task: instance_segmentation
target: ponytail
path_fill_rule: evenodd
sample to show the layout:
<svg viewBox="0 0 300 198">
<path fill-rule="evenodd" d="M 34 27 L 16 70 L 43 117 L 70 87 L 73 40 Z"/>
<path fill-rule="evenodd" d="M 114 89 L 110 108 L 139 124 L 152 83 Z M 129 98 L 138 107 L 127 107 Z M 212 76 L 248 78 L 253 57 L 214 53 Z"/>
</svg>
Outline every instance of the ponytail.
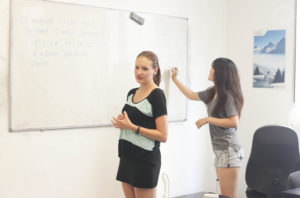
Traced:
<svg viewBox="0 0 300 198">
<path fill-rule="evenodd" d="M 160 67 L 158 67 L 157 73 L 154 75 L 153 80 L 156 85 L 159 86 L 161 80 L 161 76 Z"/>
</svg>

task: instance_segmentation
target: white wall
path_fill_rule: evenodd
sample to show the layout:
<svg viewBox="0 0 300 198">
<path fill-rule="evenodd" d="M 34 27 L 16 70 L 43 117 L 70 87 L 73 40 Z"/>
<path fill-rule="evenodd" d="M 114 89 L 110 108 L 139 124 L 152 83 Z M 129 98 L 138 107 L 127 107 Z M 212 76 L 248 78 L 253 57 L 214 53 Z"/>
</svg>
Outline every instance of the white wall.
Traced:
<svg viewBox="0 0 300 198">
<path fill-rule="evenodd" d="M 240 74 L 242 83 L 242 87 L 245 99 L 245 105 L 243 111 L 239 129 L 240 135 L 240 139 L 245 151 L 245 157 L 244 166 L 241 172 L 240 179 L 239 198 L 245 197 L 246 184 L 245 183 L 245 169 L 251 149 L 252 139 L 255 130 L 264 125 L 271 124 L 288 125 L 288 115 L 292 104 L 293 98 L 294 68 L 295 27 L 295 0 L 253 0 L 249 1 L 233 0 L 227 0 L 226 11 L 227 22 L 226 31 L 226 48 L 227 56 L 233 59 L 237 64 Z M 260 30 L 272 30 L 275 29 L 286 29 L 286 87 L 283 89 L 276 89 L 252 88 L 253 59 L 254 32 Z"/>
<path fill-rule="evenodd" d="M 118 198 L 123 196 L 120 184 L 115 179 L 118 162 L 117 154 L 118 130 L 111 127 L 102 128 L 35 132 L 13 133 L 8 132 L 9 78 L 9 0 L 0 0 L 0 122 L 0 198 L 94 198 L 107 197 Z M 196 90 L 204 89 L 208 85 L 207 78 L 211 63 L 214 58 L 225 55 L 225 0 L 167 0 L 163 1 L 157 0 L 148 1 L 134 0 L 67 0 L 74 3 L 81 3 L 106 7 L 171 15 L 188 17 L 190 21 L 190 87 Z M 188 121 L 181 123 L 170 123 L 169 128 L 169 138 L 167 143 L 162 145 L 162 172 L 166 172 L 170 178 L 170 188 L 171 196 L 175 196 L 206 190 L 215 191 L 215 174 L 213 166 L 213 159 L 207 126 L 197 130 L 194 124 L 195 120 L 207 114 L 203 104 L 188 101 Z M 158 197 L 162 197 L 163 191 L 163 184 L 160 178 L 158 189 Z"/>
</svg>

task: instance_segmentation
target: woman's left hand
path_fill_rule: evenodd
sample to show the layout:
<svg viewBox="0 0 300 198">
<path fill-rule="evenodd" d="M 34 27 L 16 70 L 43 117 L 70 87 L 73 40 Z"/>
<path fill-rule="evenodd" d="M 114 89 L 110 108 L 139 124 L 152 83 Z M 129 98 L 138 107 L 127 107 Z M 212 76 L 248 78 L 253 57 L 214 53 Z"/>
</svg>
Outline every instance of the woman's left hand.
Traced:
<svg viewBox="0 0 300 198">
<path fill-rule="evenodd" d="M 121 129 L 119 130 L 128 129 L 134 128 L 131 126 L 133 125 L 129 118 L 126 111 L 125 113 L 124 111 L 124 113 L 118 116 L 117 118 L 113 117 L 113 121 L 112 119 L 111 121 L 115 127 Z"/>
<path fill-rule="evenodd" d="M 207 118 L 203 118 L 196 121 L 196 123 L 195 123 L 198 129 L 204 125 L 208 123 L 208 116 Z"/>
</svg>

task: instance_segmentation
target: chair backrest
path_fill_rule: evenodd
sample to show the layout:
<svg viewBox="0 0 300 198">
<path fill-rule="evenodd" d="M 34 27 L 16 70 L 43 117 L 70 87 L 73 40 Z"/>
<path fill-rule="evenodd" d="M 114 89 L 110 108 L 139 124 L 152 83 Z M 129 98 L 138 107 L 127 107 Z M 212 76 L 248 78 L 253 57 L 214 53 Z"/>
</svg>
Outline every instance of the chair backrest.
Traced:
<svg viewBox="0 0 300 198">
<path fill-rule="evenodd" d="M 246 171 L 246 182 L 248 186 L 252 189 L 265 194 L 269 195 L 276 194 L 284 190 L 288 189 L 288 177 L 290 173 L 300 168 L 299 165 L 300 159 L 299 155 L 298 138 L 296 133 L 291 129 L 287 127 L 270 125 L 262 127 L 256 130 L 253 137 L 251 153 L 247 164 Z"/>
</svg>

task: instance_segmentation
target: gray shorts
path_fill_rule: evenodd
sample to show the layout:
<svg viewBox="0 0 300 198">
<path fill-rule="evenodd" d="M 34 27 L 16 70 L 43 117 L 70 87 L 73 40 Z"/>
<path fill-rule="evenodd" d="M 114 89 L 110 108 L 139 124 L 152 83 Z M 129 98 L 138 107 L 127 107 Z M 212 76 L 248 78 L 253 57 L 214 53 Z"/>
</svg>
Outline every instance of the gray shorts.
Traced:
<svg viewBox="0 0 300 198">
<path fill-rule="evenodd" d="M 214 162 L 215 167 L 222 168 L 241 167 L 242 165 L 242 161 L 244 156 L 243 149 L 238 150 L 240 151 L 235 151 L 233 148 L 229 147 L 225 150 L 220 150 L 214 151 L 215 155 L 215 164 Z"/>
</svg>

